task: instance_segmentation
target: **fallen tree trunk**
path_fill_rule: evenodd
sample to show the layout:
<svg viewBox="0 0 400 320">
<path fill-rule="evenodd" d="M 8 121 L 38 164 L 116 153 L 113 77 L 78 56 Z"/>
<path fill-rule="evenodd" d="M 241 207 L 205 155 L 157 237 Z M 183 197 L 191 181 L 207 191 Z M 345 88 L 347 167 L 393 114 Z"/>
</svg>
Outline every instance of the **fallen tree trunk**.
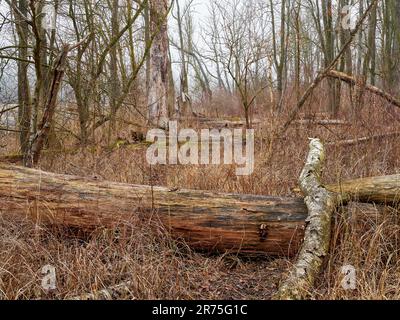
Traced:
<svg viewBox="0 0 400 320">
<path fill-rule="evenodd" d="M 133 284 L 132 281 L 126 281 L 119 284 L 110 287 L 97 290 L 91 293 L 87 293 L 72 297 L 67 297 L 66 300 L 112 300 L 121 299 L 121 297 L 125 297 L 132 294 L 130 288 Z"/>
<path fill-rule="evenodd" d="M 325 258 L 329 251 L 331 231 L 331 222 L 333 213 L 336 207 L 336 198 L 334 194 L 326 190 L 321 184 L 320 178 L 325 157 L 324 148 L 320 140 L 316 139 L 312 139 L 310 143 L 310 151 L 304 168 L 300 176 L 299 181 L 302 192 L 306 195 L 305 200 L 309 214 L 306 220 L 307 226 L 305 231 L 304 242 L 299 253 L 297 261 L 290 271 L 289 275 L 280 285 L 276 298 L 281 299 L 302 299 L 306 297 L 313 286 L 316 277 L 321 270 Z"/>
<path fill-rule="evenodd" d="M 203 191 L 183 190 L 172 190 L 167 188 L 124 184 L 51 173 L 4 164 L 0 164 L 0 211 L 5 213 L 28 216 L 39 222 L 62 225 L 89 231 L 99 227 L 113 228 L 118 227 L 121 222 L 127 221 L 135 215 L 158 218 L 174 237 L 183 238 L 192 248 L 220 252 L 230 251 L 251 254 L 292 255 L 297 252 L 304 235 L 304 224 L 308 213 L 302 198 L 290 198 L 216 193 Z"/>
<path fill-rule="evenodd" d="M 396 175 L 364 178 L 340 182 L 341 183 L 324 186 L 326 189 L 337 194 L 340 202 L 356 201 L 363 202 L 368 202 L 386 204 L 396 204 L 400 202 L 400 174 Z"/>
<path fill-rule="evenodd" d="M 298 120 L 294 121 L 294 124 L 303 125 L 315 125 L 328 126 L 326 125 L 333 126 L 347 126 L 351 125 L 350 123 L 343 120 L 325 119 L 301 119 L 303 120 Z"/>
<path fill-rule="evenodd" d="M 373 141 L 374 142 L 378 142 L 384 139 L 387 139 L 400 136 L 400 132 L 393 132 L 389 133 L 385 133 L 371 136 L 367 137 L 360 137 L 362 138 L 344 140 L 333 142 L 327 143 L 328 146 L 344 146 L 348 147 L 364 143 Z"/>
<path fill-rule="evenodd" d="M 109 228 L 118 227 L 121 222 L 130 220 L 132 216 L 149 217 L 157 217 L 174 236 L 183 238 L 192 247 L 197 249 L 224 252 L 229 251 L 249 254 L 290 255 L 296 254 L 304 236 L 305 220 L 308 214 L 307 208 L 302 198 L 293 198 L 216 193 L 203 191 L 183 190 L 172 190 L 167 188 L 124 184 L 66 175 L 56 174 L 0 163 L 0 212 L 31 217 L 39 222 L 61 225 L 91 231 L 97 228 Z M 327 186 L 328 190 L 336 192 L 340 190 L 343 194 L 342 199 L 358 198 L 363 201 L 378 202 L 394 202 L 399 200 L 400 175 L 362 179 L 345 182 L 337 186 Z"/>
<path fill-rule="evenodd" d="M 395 97 L 376 87 L 368 84 L 366 84 L 365 87 L 366 90 L 374 94 L 379 96 L 387 101 L 393 105 L 400 108 L 400 100 L 396 99 Z M 332 78 L 338 79 L 349 84 L 354 86 L 357 82 L 356 79 L 342 72 L 341 72 L 334 70 L 330 70 L 327 75 Z"/>
<path fill-rule="evenodd" d="M 370 177 L 344 181 L 335 184 L 323 185 L 327 190 L 336 194 L 338 201 L 344 204 L 350 201 L 357 201 L 367 203 L 371 203 L 397 205 L 400 201 L 400 174 L 395 175 Z M 299 193 L 302 191 L 298 188 L 294 188 L 293 191 Z"/>
</svg>

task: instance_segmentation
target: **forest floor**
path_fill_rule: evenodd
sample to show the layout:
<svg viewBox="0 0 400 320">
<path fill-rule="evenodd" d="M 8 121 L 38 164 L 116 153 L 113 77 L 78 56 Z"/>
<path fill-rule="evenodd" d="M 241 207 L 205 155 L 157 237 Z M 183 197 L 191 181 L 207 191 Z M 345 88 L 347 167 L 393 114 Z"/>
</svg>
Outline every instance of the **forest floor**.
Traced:
<svg viewBox="0 0 400 320">
<path fill-rule="evenodd" d="M 153 221 L 137 221 L 134 217 L 128 222 L 133 229 L 132 233 L 116 236 L 111 232 L 99 232 L 86 239 L 79 238 L 69 231 L 39 226 L 30 221 L 15 218 L 2 211 L 0 217 L 0 299 L 71 298 L 129 281 L 129 293 L 117 298 L 128 299 L 270 299 L 293 260 L 285 257 L 248 259 L 239 255 L 229 254 L 214 256 L 191 251 L 183 242 L 171 239 L 162 227 Z M 326 142 L 357 138 L 399 130 L 400 113 L 374 97 L 366 96 L 365 106 L 355 118 L 349 113 L 340 114 L 338 118 L 351 124 L 345 125 L 294 124 L 270 146 L 268 139 L 282 120 L 270 114 L 257 115 L 266 120 L 256 127 L 256 166 L 254 174 L 248 177 L 236 177 L 234 166 L 160 166 L 150 169 L 145 160 L 145 145 L 138 144 L 124 145 L 107 143 L 107 130 L 97 132 L 93 147 L 75 148 L 73 138 L 59 137 L 63 141 L 52 148 L 58 152 L 46 152 L 39 167 L 47 171 L 84 176 L 96 176 L 101 179 L 128 183 L 147 184 L 235 193 L 292 196 L 308 150 L 308 137 L 317 137 Z M 387 207 L 385 215 L 375 219 L 367 218 L 351 221 L 338 211 L 332 236 L 332 249 L 323 274 L 319 278 L 315 291 L 310 293 L 312 299 L 400 299 L 400 222 L 398 208 Z M 327 159 L 322 180 L 326 183 L 333 183 L 344 179 L 400 173 L 400 138 L 392 137 L 349 146 L 327 146 Z M 57 276 L 57 289 L 50 293 L 43 292 L 41 268 L 47 264 L 55 266 Z M 347 264 L 355 267 L 357 279 L 357 290 L 344 290 L 341 285 L 341 268 Z M 11 134 L 0 137 L 1 155 L 17 153 L 17 137 Z M 119 131 L 120 140 L 129 135 L 131 128 L 125 127 Z M 354 205 L 353 209 L 362 216 L 363 207 Z M 316 108 L 324 101 L 315 101 Z M 313 115 L 319 119 L 321 115 Z"/>
</svg>

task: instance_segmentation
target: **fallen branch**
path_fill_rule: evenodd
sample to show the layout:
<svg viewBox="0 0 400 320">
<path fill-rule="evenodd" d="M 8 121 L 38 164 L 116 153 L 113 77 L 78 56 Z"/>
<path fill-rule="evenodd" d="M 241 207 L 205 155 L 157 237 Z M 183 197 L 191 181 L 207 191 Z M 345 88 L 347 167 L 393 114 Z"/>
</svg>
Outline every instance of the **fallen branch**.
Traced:
<svg viewBox="0 0 400 320">
<path fill-rule="evenodd" d="M 387 133 L 376 135 L 371 136 L 369 137 L 365 137 L 354 139 L 343 140 L 334 142 L 327 143 L 327 145 L 332 146 L 352 146 L 357 145 L 363 143 L 374 141 L 380 141 L 383 139 L 391 138 L 400 136 L 400 132 L 393 132 L 391 133 Z"/>
<path fill-rule="evenodd" d="M 336 194 L 338 202 L 345 204 L 351 201 L 356 201 L 360 202 L 390 205 L 397 205 L 400 201 L 400 174 L 394 175 L 375 177 L 370 177 L 344 181 L 339 182 L 335 184 L 326 185 L 324 186 L 327 190 Z M 298 188 L 294 188 L 293 192 L 303 192 Z"/>
<path fill-rule="evenodd" d="M 11 154 L 9 155 L 1 156 L 0 158 L 0 162 L 12 163 L 17 164 L 23 160 L 23 155 L 21 154 Z"/>
<path fill-rule="evenodd" d="M 93 293 L 88 293 L 77 296 L 71 297 L 72 298 L 67 298 L 67 300 L 112 300 L 121 299 L 121 297 L 123 297 L 127 295 L 131 295 L 131 290 L 128 288 L 132 285 L 132 281 L 127 281 L 107 288 L 92 292 Z"/>
<path fill-rule="evenodd" d="M 399 100 L 393 96 L 382 90 L 374 86 L 367 84 L 366 83 L 365 88 L 365 89 L 370 92 L 381 97 L 393 105 L 400 108 L 400 100 Z M 332 78 L 338 79 L 351 85 L 356 85 L 357 82 L 356 79 L 342 72 L 336 71 L 334 70 L 330 70 L 327 75 Z"/>
<path fill-rule="evenodd" d="M 8 112 L 16 109 L 19 108 L 19 105 L 12 104 L 10 105 L 4 105 L 8 107 L 7 108 L 0 111 L 0 115 L 1 115 Z"/>
<path fill-rule="evenodd" d="M 23 158 L 24 158 L 23 154 L 19 153 L 14 153 L 16 154 L 10 154 L 2 156 L 0 156 L 0 163 L 2 162 L 6 163 L 19 164 L 23 162 Z M 61 153 L 66 154 L 71 154 L 71 155 L 75 154 L 80 150 L 76 148 L 72 149 L 73 148 L 69 149 L 58 149 L 52 150 L 54 149 L 48 149 L 44 150 L 41 152 L 42 156 L 53 156 Z"/>
<path fill-rule="evenodd" d="M 281 284 L 276 298 L 285 300 L 290 299 L 302 299 L 306 297 L 313 286 L 316 277 L 321 270 L 325 258 L 328 254 L 330 241 L 331 229 L 331 219 L 336 206 L 335 196 L 324 188 L 321 184 L 320 177 L 325 156 L 324 152 L 324 148 L 320 140 L 316 139 L 312 139 L 310 145 L 310 151 L 306 163 L 299 180 L 302 192 L 306 195 L 305 200 L 309 213 L 306 222 L 306 227 L 304 239 L 297 261 L 291 270 L 287 278 Z"/>
<path fill-rule="evenodd" d="M 5 128 L 1 128 L 0 126 L 0 131 L 9 132 L 18 133 L 22 132 L 19 130 Z"/>
<path fill-rule="evenodd" d="M 206 124 L 211 127 L 220 128 L 227 127 L 231 128 L 238 127 L 242 127 L 246 125 L 246 121 L 244 120 L 238 120 L 218 119 L 204 118 L 200 118 L 195 121 L 197 121 L 203 124 Z M 262 122 L 258 119 L 254 119 L 250 122 L 254 125 L 258 125 Z"/>
<path fill-rule="evenodd" d="M 337 194 L 339 201 L 343 203 L 350 201 L 354 201 L 385 204 L 392 204 L 397 205 L 400 201 L 400 174 L 396 175 L 377 177 L 364 178 L 340 182 L 340 183 L 332 185 L 327 185 L 326 189 Z"/>
</svg>

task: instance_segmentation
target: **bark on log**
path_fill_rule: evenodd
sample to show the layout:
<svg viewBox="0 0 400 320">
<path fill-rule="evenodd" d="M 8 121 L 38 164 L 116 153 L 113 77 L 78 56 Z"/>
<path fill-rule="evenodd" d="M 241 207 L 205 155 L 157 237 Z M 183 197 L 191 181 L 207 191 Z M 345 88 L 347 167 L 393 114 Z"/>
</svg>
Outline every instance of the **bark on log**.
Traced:
<svg viewBox="0 0 400 320">
<path fill-rule="evenodd" d="M 351 201 L 368 202 L 386 204 L 396 204 L 400 203 L 400 174 L 387 176 L 364 178 L 346 181 L 333 185 L 327 185 L 325 188 L 330 191 L 336 193 L 340 202 L 346 202 Z"/>
<path fill-rule="evenodd" d="M 144 218 L 157 216 L 173 236 L 183 238 L 192 248 L 197 249 L 218 252 L 228 251 L 259 255 L 291 255 L 296 254 L 303 238 L 305 218 L 307 217 L 307 210 L 302 198 L 289 198 L 247 195 L 225 194 L 201 191 L 181 190 L 171 190 L 167 188 L 124 184 L 50 173 L 0 163 L 0 212 L 28 216 L 40 222 L 73 227 L 89 231 L 99 227 L 117 227 L 121 221 L 128 220 L 134 215 L 139 215 Z"/>
<path fill-rule="evenodd" d="M 369 203 L 396 205 L 400 202 L 400 174 L 393 175 L 363 178 L 339 182 L 336 184 L 323 185 L 327 190 L 336 194 L 338 202 L 344 203 L 344 204 L 350 201 L 355 201 Z M 298 188 L 294 188 L 293 192 L 303 192 Z"/>
<path fill-rule="evenodd" d="M 380 89 L 374 86 L 366 84 L 365 88 L 366 90 L 372 93 L 381 97 L 386 100 L 393 105 L 400 108 L 400 100 L 396 99 L 395 97 Z M 342 72 L 337 71 L 333 70 L 330 70 L 327 75 L 332 78 L 335 78 L 347 83 L 351 85 L 355 85 L 357 81 L 356 80 L 356 79 Z"/>
<path fill-rule="evenodd" d="M 285 300 L 290 299 L 302 299 L 306 297 L 313 286 L 316 277 L 321 270 L 325 257 L 328 255 L 330 242 L 332 214 L 336 206 L 335 196 L 321 185 L 320 177 L 325 156 L 323 144 L 317 139 L 312 139 L 310 143 L 310 151 L 306 163 L 299 180 L 302 191 L 306 195 L 305 200 L 309 214 L 306 220 L 307 226 L 305 231 L 304 242 L 300 250 L 297 261 L 291 270 L 287 278 L 280 285 L 276 298 Z"/>
<path fill-rule="evenodd" d="M 294 124 L 303 125 L 315 125 L 328 126 L 326 125 L 333 126 L 346 126 L 351 125 L 350 123 L 343 120 L 325 119 L 305 119 L 301 120 L 298 120 L 294 121 Z"/>
</svg>

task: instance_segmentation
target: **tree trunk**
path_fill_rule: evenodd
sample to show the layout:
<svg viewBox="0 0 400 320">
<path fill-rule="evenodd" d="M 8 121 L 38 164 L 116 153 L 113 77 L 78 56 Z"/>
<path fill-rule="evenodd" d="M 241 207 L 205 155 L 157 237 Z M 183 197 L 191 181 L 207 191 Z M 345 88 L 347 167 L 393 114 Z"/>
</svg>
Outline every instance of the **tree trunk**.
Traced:
<svg viewBox="0 0 400 320">
<path fill-rule="evenodd" d="M 376 39 L 377 17 L 377 9 L 375 6 L 371 12 L 371 15 L 368 28 L 368 39 L 367 54 L 365 58 L 363 70 L 363 75 L 367 80 L 369 76 L 369 78 L 372 85 L 375 85 L 376 71 Z M 350 75 L 352 74 L 346 72 Z"/>
<path fill-rule="evenodd" d="M 395 0 L 393 4 L 394 6 L 392 16 L 393 14 L 394 20 L 394 39 L 393 52 L 394 58 L 393 56 L 394 62 L 394 86 L 393 91 L 397 94 L 400 84 L 400 49 L 400 1 L 396 0 Z"/>
<path fill-rule="evenodd" d="M 310 151 L 304 168 L 303 169 L 299 180 L 302 192 L 306 195 L 305 202 L 307 206 L 309 214 L 307 218 L 307 225 L 303 244 L 296 263 L 292 268 L 287 278 L 281 284 L 276 298 L 283 299 L 302 299 L 306 297 L 310 288 L 312 288 L 316 277 L 321 270 L 325 258 L 329 251 L 331 231 L 331 224 L 332 216 L 336 206 L 337 200 L 334 195 L 322 186 L 320 179 L 325 156 L 324 148 L 320 140 L 316 139 L 312 139 L 310 146 Z"/>
<path fill-rule="evenodd" d="M 273 47 L 273 57 L 276 71 L 277 85 L 277 96 L 275 109 L 280 112 L 282 106 L 285 68 L 286 60 L 285 62 L 286 48 L 286 9 L 286 0 L 282 0 L 280 10 L 281 11 L 280 18 L 280 30 L 279 53 L 278 50 L 278 43 L 276 35 L 276 26 L 274 9 L 274 5 L 272 0 L 270 0 L 271 20 L 272 37 Z"/>
<path fill-rule="evenodd" d="M 321 1 L 323 13 L 324 33 L 324 42 L 325 46 L 324 55 L 325 69 L 331 64 L 335 57 L 335 42 L 333 22 L 333 5 L 331 0 L 323 0 Z M 340 93 L 335 79 L 328 79 L 328 86 L 329 90 L 328 97 L 328 102 L 327 111 L 329 111 L 333 117 L 337 117 L 339 109 L 340 101 Z"/>
<path fill-rule="evenodd" d="M 339 200 L 346 202 L 351 200 L 363 202 L 368 202 L 386 204 L 395 204 L 400 202 L 400 174 L 396 175 L 377 177 L 364 178 L 341 182 L 334 185 L 327 185 L 326 189 L 332 192 L 339 194 Z"/>
<path fill-rule="evenodd" d="M 336 193 L 339 201 L 344 204 L 350 201 L 356 201 L 369 203 L 382 204 L 397 205 L 400 201 L 400 174 L 387 176 L 371 177 L 363 178 L 339 182 L 335 184 L 325 185 L 326 189 L 331 192 Z M 300 189 L 296 188 L 295 187 L 294 192 L 300 192 Z"/>
<path fill-rule="evenodd" d="M 32 16 L 32 22 L 31 26 L 34 40 L 33 53 L 36 80 L 34 94 L 32 114 L 32 130 L 35 135 L 38 129 L 38 121 L 42 107 L 46 98 L 46 72 L 48 71 L 47 67 L 47 56 L 46 43 L 47 41 L 45 31 L 42 26 L 43 16 L 42 11 L 44 4 L 44 2 L 29 1 L 29 5 Z"/>
<path fill-rule="evenodd" d="M 151 40 L 150 23 L 150 13 L 149 2 L 145 7 L 143 11 L 144 25 L 144 32 L 145 44 L 147 48 L 150 44 Z M 151 70 L 151 66 L 150 55 L 147 55 L 145 64 L 146 66 L 145 70 L 146 90 L 146 95 L 150 94 L 149 93 L 150 85 Z"/>
</svg>

